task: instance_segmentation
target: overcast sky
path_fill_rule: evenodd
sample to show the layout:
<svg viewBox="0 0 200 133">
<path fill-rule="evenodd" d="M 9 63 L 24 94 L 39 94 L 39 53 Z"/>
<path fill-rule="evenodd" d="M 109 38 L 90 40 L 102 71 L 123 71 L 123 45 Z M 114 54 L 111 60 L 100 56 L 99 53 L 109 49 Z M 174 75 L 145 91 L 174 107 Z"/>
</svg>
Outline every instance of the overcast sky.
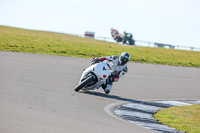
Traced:
<svg viewBox="0 0 200 133">
<path fill-rule="evenodd" d="M 110 32 L 111 27 L 118 29 L 121 32 L 126 31 L 131 32 L 136 40 L 140 40 L 186 46 L 192 46 L 200 48 L 200 0 L 0 0 L 0 25 L 4 25 L 39 30 L 43 30 L 76 34 L 84 34 L 85 31 L 94 31 L 96 36 L 111 37 Z"/>
</svg>

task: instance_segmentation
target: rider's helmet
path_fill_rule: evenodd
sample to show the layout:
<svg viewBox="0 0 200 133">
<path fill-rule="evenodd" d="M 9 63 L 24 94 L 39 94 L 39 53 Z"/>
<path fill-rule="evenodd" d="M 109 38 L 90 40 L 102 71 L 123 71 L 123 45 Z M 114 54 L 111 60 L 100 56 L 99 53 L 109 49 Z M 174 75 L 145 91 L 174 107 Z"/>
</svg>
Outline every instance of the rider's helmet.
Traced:
<svg viewBox="0 0 200 133">
<path fill-rule="evenodd" d="M 120 65 L 124 65 L 125 64 L 129 61 L 130 61 L 131 56 L 130 55 L 128 52 L 124 52 L 120 55 L 119 60 Z"/>
<path fill-rule="evenodd" d="M 111 28 L 110 31 L 111 29 L 111 31 L 115 29 Z"/>
</svg>

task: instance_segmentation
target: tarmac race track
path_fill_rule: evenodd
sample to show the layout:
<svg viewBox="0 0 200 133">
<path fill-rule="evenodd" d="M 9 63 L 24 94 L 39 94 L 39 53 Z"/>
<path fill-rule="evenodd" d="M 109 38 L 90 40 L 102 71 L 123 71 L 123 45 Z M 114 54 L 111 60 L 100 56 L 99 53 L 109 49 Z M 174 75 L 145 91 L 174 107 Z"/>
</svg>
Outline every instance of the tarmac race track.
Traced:
<svg viewBox="0 0 200 133">
<path fill-rule="evenodd" d="M 128 63 L 129 71 L 120 81 L 114 84 L 111 93 L 108 95 L 104 94 L 102 89 L 92 91 L 85 93 L 82 92 L 78 93 L 74 91 L 74 87 L 77 85 L 83 69 L 89 66 L 91 59 L 87 59 L 68 57 L 30 54 L 22 53 L 4 52 L 0 51 L 0 133 L 123 133 L 148 133 L 157 132 L 117 119 L 108 114 L 104 109 L 107 105 L 133 100 L 200 100 L 200 68 L 194 68 L 156 65 L 135 63 Z"/>
</svg>

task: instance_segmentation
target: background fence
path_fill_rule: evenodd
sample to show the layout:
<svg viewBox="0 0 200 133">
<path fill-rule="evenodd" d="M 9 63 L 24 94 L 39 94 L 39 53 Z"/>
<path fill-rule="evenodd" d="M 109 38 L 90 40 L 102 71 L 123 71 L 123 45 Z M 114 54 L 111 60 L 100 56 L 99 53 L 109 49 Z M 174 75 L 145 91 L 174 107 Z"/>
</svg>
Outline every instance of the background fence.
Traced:
<svg viewBox="0 0 200 133">
<path fill-rule="evenodd" d="M 200 48 L 193 47 L 189 46 L 184 46 L 178 45 L 168 44 L 153 42 L 139 40 L 135 40 L 135 46 L 151 47 L 157 47 L 170 48 L 179 50 L 183 50 L 196 51 L 200 51 Z M 113 38 L 109 37 L 105 37 L 95 36 L 94 39 L 107 41 L 110 42 L 115 42 L 117 41 L 113 40 Z M 72 35 L 81 37 L 85 37 L 84 35 L 76 34 L 69 34 Z"/>
</svg>

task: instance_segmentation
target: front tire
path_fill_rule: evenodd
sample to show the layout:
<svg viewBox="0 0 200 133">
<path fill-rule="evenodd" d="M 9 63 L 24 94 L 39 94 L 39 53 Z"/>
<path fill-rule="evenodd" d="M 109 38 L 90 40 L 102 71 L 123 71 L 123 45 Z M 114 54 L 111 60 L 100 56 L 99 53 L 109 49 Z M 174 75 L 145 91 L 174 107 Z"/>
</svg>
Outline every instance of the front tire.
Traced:
<svg viewBox="0 0 200 133">
<path fill-rule="evenodd" d="M 81 89 L 87 85 L 92 81 L 94 80 L 94 77 L 92 75 L 87 78 L 82 82 L 78 85 L 76 86 L 74 90 L 77 92 Z"/>
</svg>

